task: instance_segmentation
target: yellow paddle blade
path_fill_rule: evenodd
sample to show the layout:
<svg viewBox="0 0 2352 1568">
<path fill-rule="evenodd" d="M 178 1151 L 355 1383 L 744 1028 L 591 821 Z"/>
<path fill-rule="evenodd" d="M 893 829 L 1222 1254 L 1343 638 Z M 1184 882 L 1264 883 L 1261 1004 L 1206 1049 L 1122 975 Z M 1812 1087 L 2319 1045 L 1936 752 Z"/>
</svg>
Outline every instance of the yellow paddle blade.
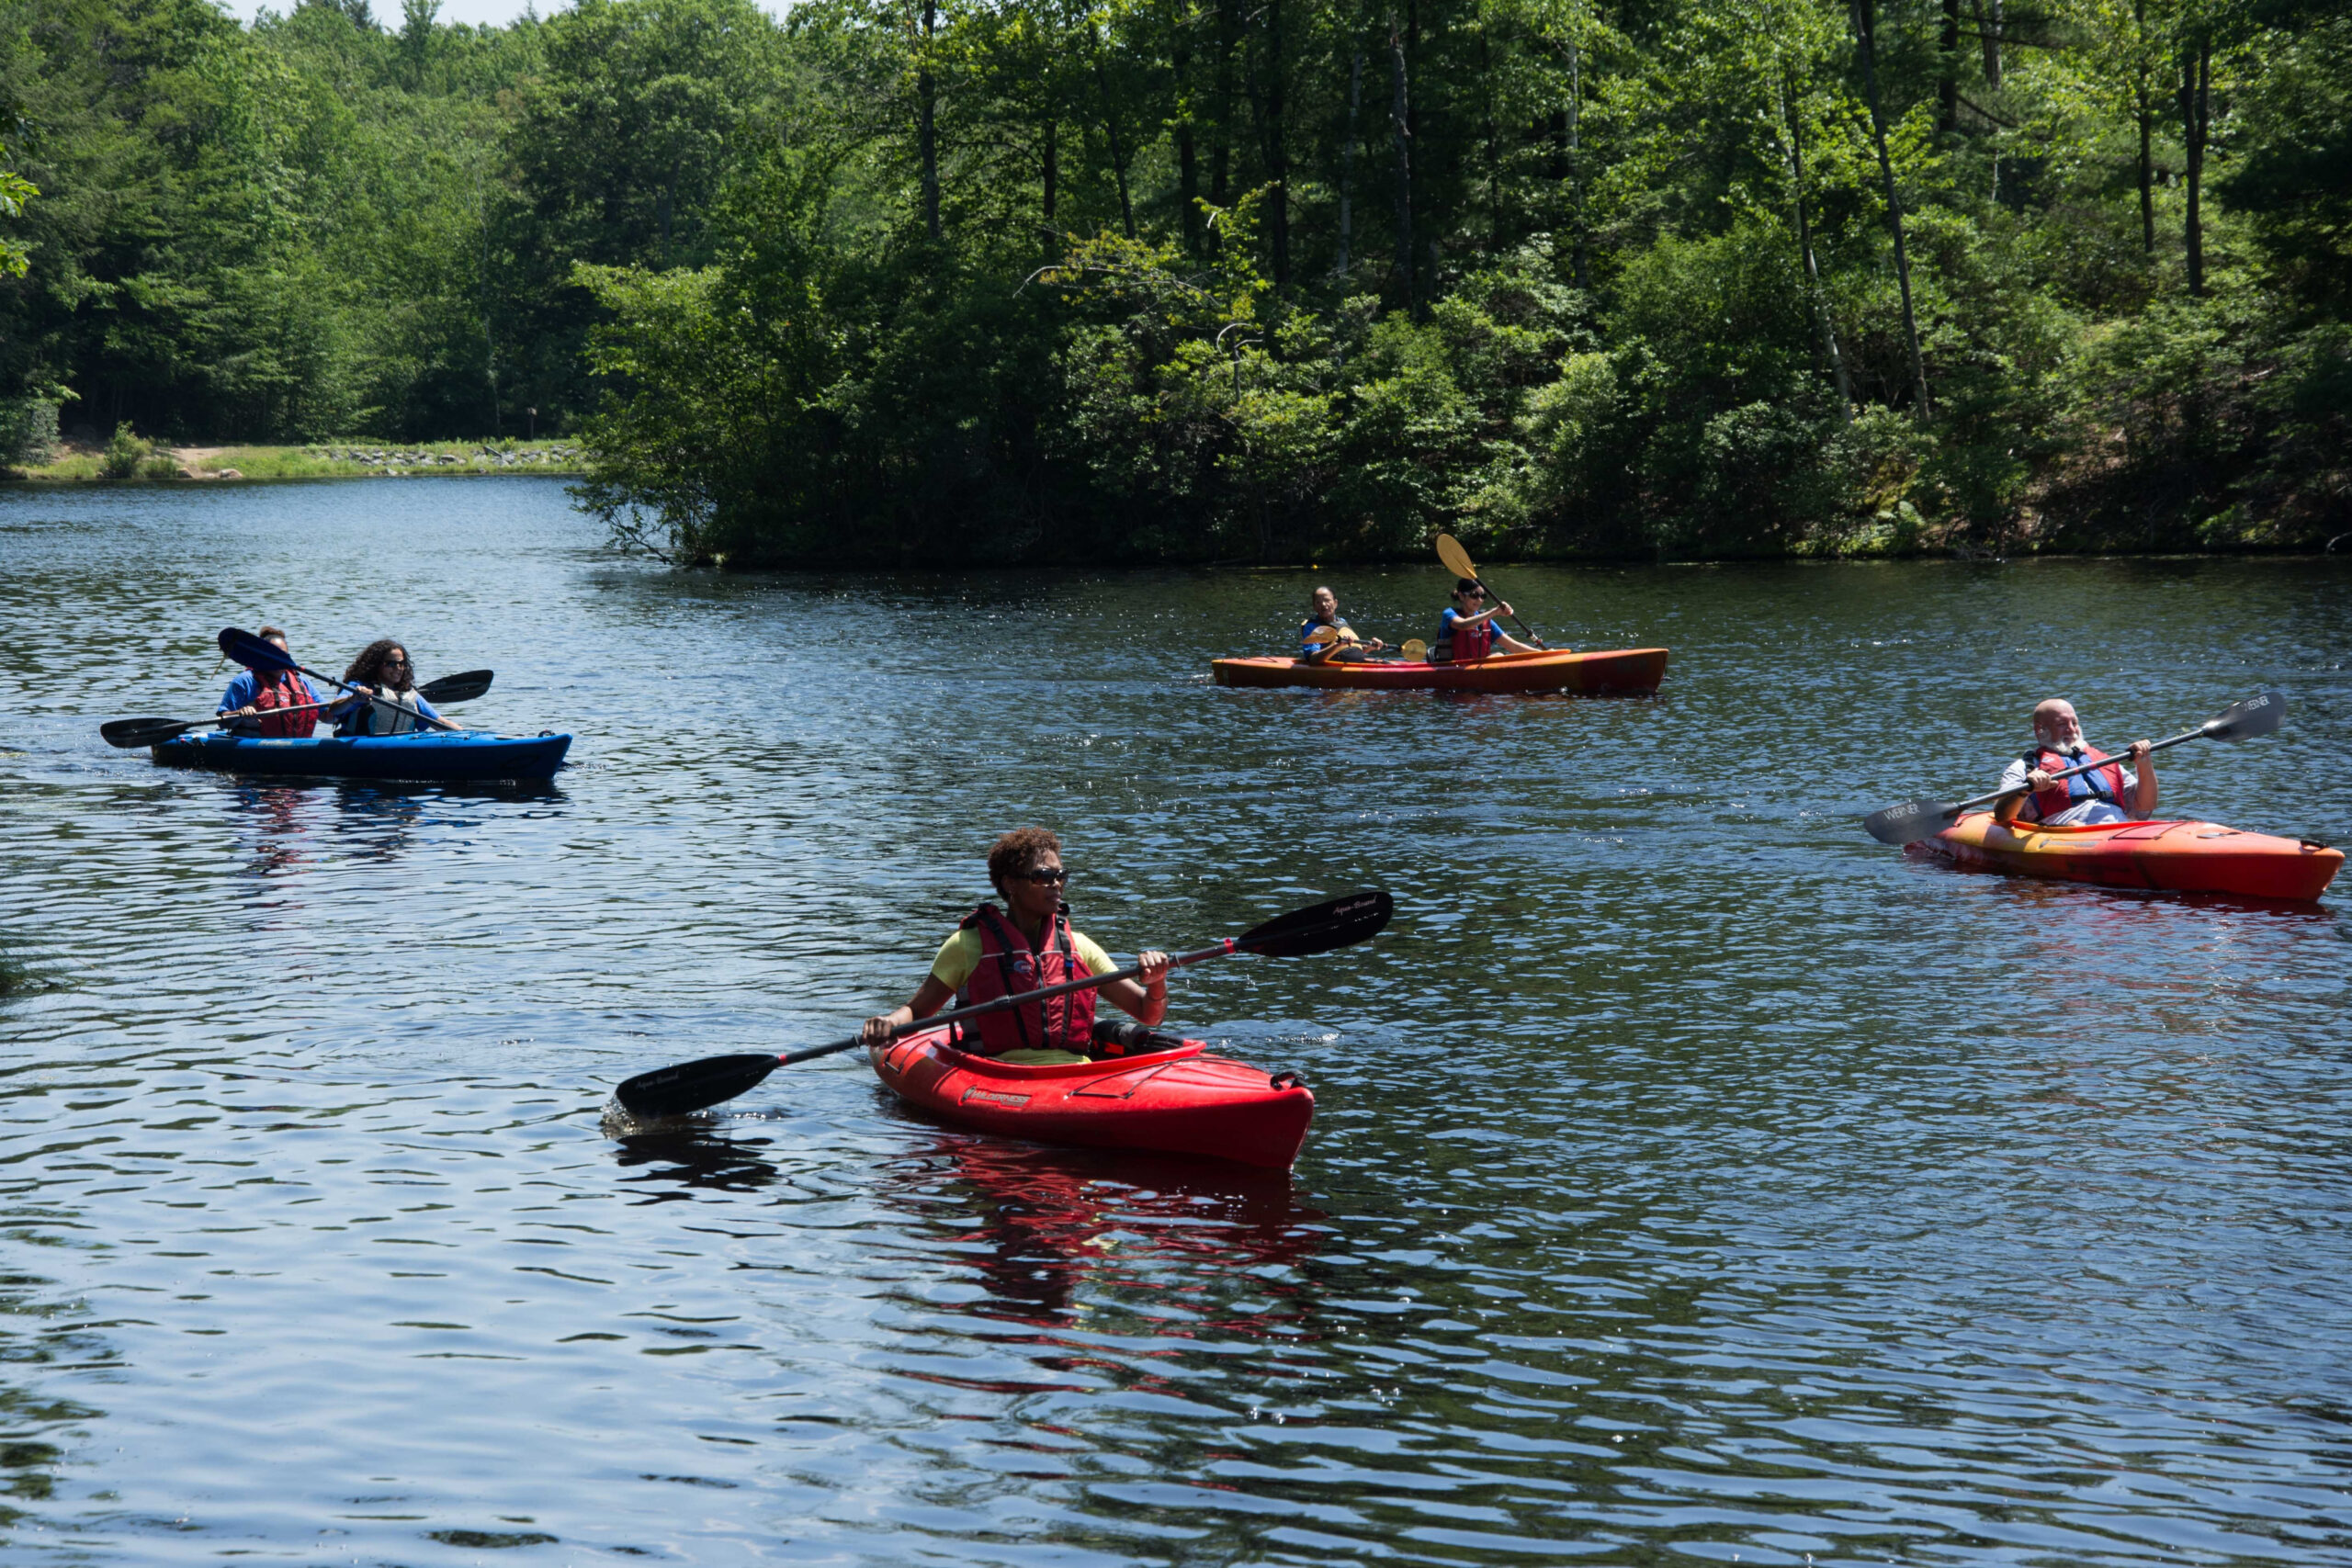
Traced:
<svg viewBox="0 0 2352 1568">
<path fill-rule="evenodd" d="M 1477 574 L 1475 565 L 1462 546 L 1449 534 L 1440 533 L 1435 541 L 1437 553 L 1442 564 L 1458 578 L 1476 579 Z"/>
<path fill-rule="evenodd" d="M 1328 626 L 1318 627 L 1303 638 L 1307 645 L 1323 646 L 1338 641 L 1340 635 L 1336 628 Z"/>
<path fill-rule="evenodd" d="M 1427 660 L 1428 646 L 1421 638 L 1408 639 L 1400 647 L 1399 651 L 1405 660 L 1411 662 L 1422 662 Z"/>
</svg>

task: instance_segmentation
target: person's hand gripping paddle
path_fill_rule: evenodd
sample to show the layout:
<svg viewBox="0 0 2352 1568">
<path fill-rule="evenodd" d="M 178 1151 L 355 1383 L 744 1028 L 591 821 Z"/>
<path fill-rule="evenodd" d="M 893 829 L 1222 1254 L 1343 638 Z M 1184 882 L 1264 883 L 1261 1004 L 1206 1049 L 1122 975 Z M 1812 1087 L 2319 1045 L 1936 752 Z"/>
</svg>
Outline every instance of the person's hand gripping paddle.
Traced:
<svg viewBox="0 0 2352 1568">
<path fill-rule="evenodd" d="M 1411 638 L 1397 646 L 1396 651 L 1406 662 L 1420 662 L 1426 660 L 1427 644 L 1419 638 Z M 1307 644 L 1319 647 L 1327 647 L 1340 640 L 1340 634 L 1335 627 L 1322 626 L 1308 634 L 1305 639 Z"/>
<path fill-rule="evenodd" d="M 223 715 L 206 719 L 180 721 L 159 717 L 119 718 L 101 725 L 101 736 L 111 745 L 124 749 L 141 749 L 170 741 L 193 729 L 225 726 L 234 722 Z M 418 694 L 435 707 L 473 700 L 486 694 L 495 678 L 492 671 L 480 670 L 445 676 L 417 687 Z M 312 711 L 329 705 L 318 704 L 277 710 L 281 713 Z"/>
<path fill-rule="evenodd" d="M 1928 839 L 1945 829 L 1961 813 L 2029 793 L 2031 786 L 2017 786 L 1952 805 L 1919 798 L 1877 811 L 1862 820 L 1864 829 L 1881 843 L 1900 846 Z M 2267 735 L 2280 728 L 2289 706 L 2285 694 L 2273 689 L 2238 702 L 2196 728 L 2148 746 L 2151 753 L 2194 739 L 2237 740 Z M 2127 760 L 2119 756 L 2072 768 L 2049 775 L 2054 783 Z"/>
<path fill-rule="evenodd" d="M 632 1118 L 648 1119 L 685 1114 L 715 1105 L 754 1088 L 777 1067 L 855 1049 L 865 1043 L 863 1035 L 782 1054 L 752 1053 L 718 1055 L 639 1075 L 620 1083 L 614 1093 L 621 1108 Z M 1238 953 L 1291 958 L 1317 954 L 1363 942 L 1383 929 L 1393 914 L 1393 900 L 1385 890 L 1353 894 L 1275 918 L 1241 935 L 1170 959 L 1172 969 Z M 972 1006 L 943 1011 L 897 1026 L 891 1039 L 938 1030 L 955 1022 L 1138 976 L 1140 967 L 1128 967 Z"/>
<path fill-rule="evenodd" d="M 1441 533 L 1436 539 L 1436 549 L 1442 563 L 1458 579 L 1465 579 L 1478 583 L 1500 602 L 1500 596 L 1480 576 L 1466 550 L 1449 534 Z M 1548 644 L 1512 612 L 1508 616 L 1523 637 L 1540 649 L 1548 649 Z"/>
</svg>

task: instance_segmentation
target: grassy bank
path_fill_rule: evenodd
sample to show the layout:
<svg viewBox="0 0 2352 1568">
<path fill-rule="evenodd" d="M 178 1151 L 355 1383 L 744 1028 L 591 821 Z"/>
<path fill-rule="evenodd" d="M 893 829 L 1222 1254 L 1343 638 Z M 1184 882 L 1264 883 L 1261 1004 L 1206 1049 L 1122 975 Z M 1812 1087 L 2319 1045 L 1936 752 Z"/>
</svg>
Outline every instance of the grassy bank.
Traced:
<svg viewBox="0 0 2352 1568">
<path fill-rule="evenodd" d="M 48 464 L 1 471 L 13 478 L 34 482 L 171 482 L 379 477 L 397 475 L 512 473 L 573 474 L 584 470 L 585 454 L 574 442 L 506 440 L 388 445 L 352 441 L 295 446 L 243 446 L 221 447 L 153 447 L 127 464 L 119 457 L 110 464 L 107 447 L 69 444 Z"/>
</svg>

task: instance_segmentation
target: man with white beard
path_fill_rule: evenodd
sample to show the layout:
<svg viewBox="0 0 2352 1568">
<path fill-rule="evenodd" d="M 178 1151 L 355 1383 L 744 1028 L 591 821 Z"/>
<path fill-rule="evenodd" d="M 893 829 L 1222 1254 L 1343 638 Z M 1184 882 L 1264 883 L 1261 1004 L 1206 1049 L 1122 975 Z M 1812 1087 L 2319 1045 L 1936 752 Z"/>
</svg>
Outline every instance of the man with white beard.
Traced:
<svg viewBox="0 0 2352 1568">
<path fill-rule="evenodd" d="M 2065 700 L 2051 699 L 2039 704 L 2031 716 L 2037 743 L 2007 766 L 1999 787 L 2026 791 L 2003 800 L 1996 808 L 1996 819 L 2006 825 L 2020 821 L 2046 827 L 2094 825 L 2150 818 L 2158 800 L 2158 784 L 2145 739 L 2132 744 L 2126 753 L 2132 768 L 2085 743 L 2075 710 Z M 2052 775 L 2084 763 L 2106 761 L 2109 765 L 2053 783 Z"/>
</svg>

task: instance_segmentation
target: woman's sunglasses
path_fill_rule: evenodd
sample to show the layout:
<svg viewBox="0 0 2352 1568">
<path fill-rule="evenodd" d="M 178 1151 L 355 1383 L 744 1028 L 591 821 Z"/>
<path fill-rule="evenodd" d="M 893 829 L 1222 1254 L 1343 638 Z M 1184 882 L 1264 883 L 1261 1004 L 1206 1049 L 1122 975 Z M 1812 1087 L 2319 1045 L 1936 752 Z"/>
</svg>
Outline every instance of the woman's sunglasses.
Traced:
<svg viewBox="0 0 2352 1568">
<path fill-rule="evenodd" d="M 1021 879 L 1040 886 L 1049 886 L 1066 883 L 1068 875 L 1067 871 L 1061 868 L 1037 868 L 1021 874 Z"/>
</svg>

